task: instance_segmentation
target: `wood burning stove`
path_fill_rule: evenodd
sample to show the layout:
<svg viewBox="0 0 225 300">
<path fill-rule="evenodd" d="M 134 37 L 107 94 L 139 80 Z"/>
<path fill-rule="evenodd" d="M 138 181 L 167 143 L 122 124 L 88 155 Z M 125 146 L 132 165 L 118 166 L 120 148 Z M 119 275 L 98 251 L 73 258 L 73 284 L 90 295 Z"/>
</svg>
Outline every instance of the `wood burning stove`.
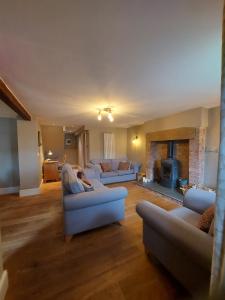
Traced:
<svg viewBox="0 0 225 300">
<path fill-rule="evenodd" d="M 160 184 L 166 187 L 173 188 L 175 188 L 177 184 L 177 180 L 179 177 L 179 161 L 174 158 L 175 154 L 175 152 L 174 141 L 169 141 L 168 144 L 168 157 L 166 160 L 162 160 L 161 162 L 160 177 Z"/>
</svg>

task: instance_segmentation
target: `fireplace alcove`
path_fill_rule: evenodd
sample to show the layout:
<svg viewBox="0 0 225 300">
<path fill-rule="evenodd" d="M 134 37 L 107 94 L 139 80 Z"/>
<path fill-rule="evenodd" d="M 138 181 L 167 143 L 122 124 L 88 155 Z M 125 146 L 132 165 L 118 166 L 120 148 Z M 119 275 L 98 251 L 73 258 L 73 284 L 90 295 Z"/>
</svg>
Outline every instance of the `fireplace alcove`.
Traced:
<svg viewBox="0 0 225 300">
<path fill-rule="evenodd" d="M 183 195 L 173 188 L 169 188 L 158 184 L 156 181 L 160 180 L 161 162 L 169 157 L 167 151 L 169 141 L 174 141 L 176 160 L 181 162 L 179 173 L 180 177 L 189 179 L 189 184 L 202 184 L 204 179 L 204 156 L 205 152 L 206 130 L 205 128 L 198 128 L 187 127 L 183 128 L 180 128 L 148 133 L 146 136 L 146 175 L 148 182 L 139 184 L 149 189 L 169 197 L 181 203 L 183 202 Z"/>
<path fill-rule="evenodd" d="M 182 140 L 180 141 L 175 141 L 155 142 L 151 142 L 156 144 L 151 146 L 154 148 L 154 154 L 153 156 L 155 160 L 154 165 L 154 171 L 153 180 L 166 187 L 171 188 L 175 188 L 179 177 L 188 179 L 189 161 L 188 156 L 189 158 L 189 144 L 188 140 Z"/>
<path fill-rule="evenodd" d="M 176 155 L 176 160 L 180 162 L 180 170 L 179 175 L 180 177 L 189 179 L 189 184 L 199 184 L 203 183 L 204 175 L 204 156 L 205 150 L 206 128 L 198 128 L 187 127 L 183 128 L 179 128 L 149 133 L 146 136 L 146 174 L 147 178 L 151 181 L 159 181 L 160 179 L 161 161 L 168 159 L 168 154 L 167 150 L 169 141 L 174 141 L 174 147 Z"/>
</svg>

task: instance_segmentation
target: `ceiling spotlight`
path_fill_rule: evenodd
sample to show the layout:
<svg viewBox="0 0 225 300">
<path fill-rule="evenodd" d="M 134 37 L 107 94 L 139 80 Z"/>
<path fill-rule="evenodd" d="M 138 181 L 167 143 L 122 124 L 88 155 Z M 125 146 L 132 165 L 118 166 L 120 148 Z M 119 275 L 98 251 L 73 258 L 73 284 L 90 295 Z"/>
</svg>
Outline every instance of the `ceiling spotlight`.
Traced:
<svg viewBox="0 0 225 300">
<path fill-rule="evenodd" d="M 108 118 L 111 123 L 112 121 L 113 123 L 114 119 L 111 112 L 108 113 Z"/>
<path fill-rule="evenodd" d="M 97 119 L 99 120 L 97 121 L 101 121 L 102 119 L 102 117 L 101 110 L 99 110 Z"/>
<path fill-rule="evenodd" d="M 108 118 L 110 122 L 113 122 L 114 120 L 112 113 L 112 109 L 109 107 L 105 107 L 107 108 L 99 109 L 98 110 L 98 114 L 97 118 L 99 122 L 100 120 L 101 122 L 102 118 L 103 113 L 106 113 Z"/>
</svg>

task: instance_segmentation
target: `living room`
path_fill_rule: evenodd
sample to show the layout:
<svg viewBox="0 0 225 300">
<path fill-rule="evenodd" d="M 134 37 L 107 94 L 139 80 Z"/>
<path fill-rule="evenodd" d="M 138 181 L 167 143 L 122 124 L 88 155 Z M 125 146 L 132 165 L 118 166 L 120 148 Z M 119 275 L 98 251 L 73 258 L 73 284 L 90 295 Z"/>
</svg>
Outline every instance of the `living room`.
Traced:
<svg viewBox="0 0 225 300">
<path fill-rule="evenodd" d="M 0 214 L 1 218 L 0 269 L 0 299 L 194 299 L 224 299 L 224 176 L 223 87 L 221 93 L 221 68 L 225 56 L 222 48 L 223 16 L 223 1 L 156 1 L 73 1 L 19 2 L 10 1 L 3 2 L 0 14 L 0 160 Z"/>
</svg>

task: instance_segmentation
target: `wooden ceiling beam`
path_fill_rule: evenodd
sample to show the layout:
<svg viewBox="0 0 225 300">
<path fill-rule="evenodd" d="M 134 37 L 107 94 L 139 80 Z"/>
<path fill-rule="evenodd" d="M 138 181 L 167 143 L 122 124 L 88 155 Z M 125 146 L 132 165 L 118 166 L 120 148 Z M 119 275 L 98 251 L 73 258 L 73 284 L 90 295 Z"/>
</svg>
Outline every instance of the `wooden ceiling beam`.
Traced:
<svg viewBox="0 0 225 300">
<path fill-rule="evenodd" d="M 30 114 L 22 104 L 20 101 L 12 92 L 2 79 L 0 77 L 0 100 L 1 100 L 19 115 L 22 119 L 26 120 L 31 121 L 31 116 Z"/>
</svg>

